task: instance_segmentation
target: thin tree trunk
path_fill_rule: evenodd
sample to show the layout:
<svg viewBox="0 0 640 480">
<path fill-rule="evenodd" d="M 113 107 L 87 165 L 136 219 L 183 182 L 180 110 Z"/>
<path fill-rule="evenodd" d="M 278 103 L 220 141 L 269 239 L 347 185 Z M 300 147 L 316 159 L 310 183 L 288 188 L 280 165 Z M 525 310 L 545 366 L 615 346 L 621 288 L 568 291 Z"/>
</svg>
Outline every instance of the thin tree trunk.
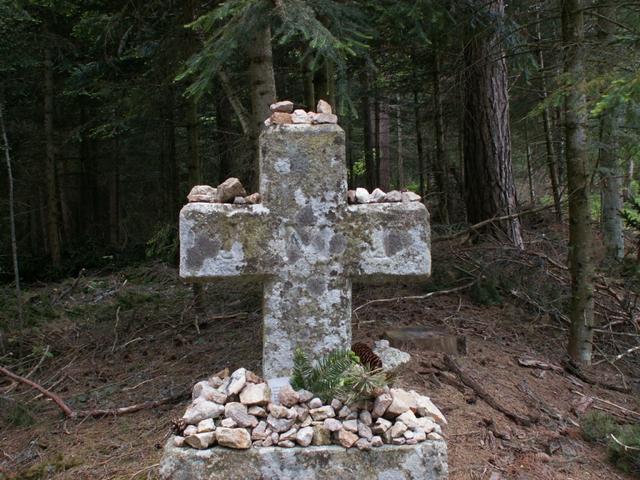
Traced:
<svg viewBox="0 0 640 480">
<path fill-rule="evenodd" d="M 425 183 L 424 174 L 425 170 L 424 163 L 424 152 L 422 134 L 422 127 L 420 115 L 420 109 L 418 87 L 416 76 L 416 60 L 414 55 L 413 60 L 414 91 L 413 89 L 414 107 L 414 116 L 416 136 L 416 144 L 418 165 L 419 195 L 424 199 L 425 191 Z"/>
<path fill-rule="evenodd" d="M 45 47 L 44 52 L 44 129 L 46 148 L 45 177 L 47 198 L 47 232 L 49 251 L 52 263 L 55 268 L 61 268 L 61 243 L 59 231 L 59 221 L 60 219 L 57 192 L 57 183 L 53 120 L 54 110 L 54 104 L 53 62 L 51 47 Z"/>
<path fill-rule="evenodd" d="M 379 117 L 379 147 L 380 151 L 379 164 L 380 181 L 378 186 L 385 192 L 390 189 L 391 179 L 390 142 L 390 123 L 389 106 L 386 101 L 380 108 Z"/>
<path fill-rule="evenodd" d="M 401 95 L 397 94 L 396 100 L 397 100 L 396 118 L 397 140 L 397 189 L 402 190 L 405 184 L 404 171 L 403 144 L 402 126 L 401 107 Z"/>
<path fill-rule="evenodd" d="M 435 180 L 439 191 L 438 198 L 440 221 L 445 224 L 450 224 L 448 200 L 450 194 L 449 189 L 449 170 L 447 154 L 445 147 L 445 138 L 442 99 L 440 85 L 440 56 L 436 46 L 434 46 L 432 84 L 433 82 L 434 122 L 434 131 L 436 143 Z"/>
<path fill-rule="evenodd" d="M 375 187 L 380 186 L 381 174 L 380 168 L 381 166 L 380 131 L 380 105 L 379 94 L 377 86 L 374 86 L 374 96 L 373 105 L 374 113 L 373 117 L 374 121 L 374 151 L 375 173 Z"/>
<path fill-rule="evenodd" d="M 250 43 L 248 50 L 252 113 L 252 122 L 251 137 L 253 148 L 253 159 L 252 166 L 247 176 L 247 186 L 252 190 L 257 191 L 259 175 L 259 137 L 264 126 L 264 122 L 270 115 L 270 105 L 276 101 L 276 90 L 273 66 L 271 35 L 270 26 L 258 31 Z"/>
<path fill-rule="evenodd" d="M 602 215 L 602 229 L 606 260 L 615 261 L 622 259 L 624 255 L 624 242 L 622 217 L 618 214 L 623 209 L 622 188 L 622 174 L 618 156 L 617 133 L 617 121 L 618 109 L 613 108 L 602 113 L 600 126 L 601 130 L 599 153 L 599 168 L 601 180 Z M 609 19 L 615 20 L 615 10 L 611 5 L 610 0 L 600 0 L 600 9 L 599 26 L 602 33 L 601 38 L 602 45 L 606 48 L 614 48 L 616 26 Z"/>
<path fill-rule="evenodd" d="M 305 106 L 307 107 L 307 110 L 315 110 L 316 102 L 315 98 L 314 77 L 314 73 L 311 64 L 311 59 L 309 54 L 304 61 L 302 66 L 303 72 L 303 85 Z"/>
<path fill-rule="evenodd" d="M 590 185 L 591 170 L 586 136 L 587 126 L 586 83 L 584 73 L 584 24 L 582 0 L 562 0 L 562 22 L 564 57 L 564 73 L 572 85 L 565 95 L 565 118 L 567 175 L 569 192 L 569 262 L 572 284 L 572 294 L 570 310 L 571 323 L 568 346 L 568 354 L 578 364 L 591 364 L 594 320 L 594 301 L 593 297 L 594 285 L 594 268 L 592 254 L 592 239 Z"/>
<path fill-rule="evenodd" d="M 114 248 L 119 248 L 120 232 L 119 197 L 119 177 L 118 154 L 118 149 L 117 146 L 114 150 L 114 163 L 109 178 L 108 188 L 109 194 L 109 244 Z"/>
<path fill-rule="evenodd" d="M 366 176 L 366 187 L 371 191 L 376 186 L 376 173 L 374 155 L 374 144 L 372 126 L 373 120 L 371 115 L 370 80 L 370 73 L 368 67 L 365 67 L 365 92 L 363 96 L 362 103 L 363 117 L 362 115 L 364 144 L 364 152 Z"/>
<path fill-rule="evenodd" d="M 20 279 L 16 233 L 15 211 L 14 188 L 14 179 L 13 175 L 9 144 L 4 119 L 4 107 L 3 102 L 0 102 L 0 129 L 2 133 L 3 144 L 3 148 L 5 152 L 6 168 L 7 168 L 9 213 L 11 245 L 12 260 L 14 272 L 14 276 L 16 296 L 16 303 L 18 314 L 18 323 L 17 327 L 21 331 L 24 326 L 22 306 L 22 300 Z M 2 349 L 4 352 L 4 345 L 2 342 Z M 3 92 L 0 89 L 0 94 Z M 0 335 L 0 340 L 3 338 Z"/>
<path fill-rule="evenodd" d="M 544 58 L 541 43 L 542 43 L 540 27 L 540 15 L 538 10 L 536 16 L 536 49 L 541 80 L 541 100 L 545 105 L 542 112 L 542 118 L 545 137 L 546 155 L 546 161 L 550 179 L 555 208 L 556 218 L 558 222 L 562 222 L 562 211 L 559 180 L 556 165 L 556 158 L 552 133 L 550 113 L 549 108 L 546 104 L 548 94 Z"/>
<path fill-rule="evenodd" d="M 186 100 L 186 117 L 188 144 L 187 160 L 189 189 L 195 185 L 202 183 L 202 168 L 199 147 L 199 126 L 198 103 L 194 96 Z"/>
<path fill-rule="evenodd" d="M 535 206 L 535 201 L 536 201 L 534 188 L 533 183 L 532 168 L 531 164 L 532 160 L 532 150 L 531 145 L 529 141 L 528 128 L 528 122 L 525 122 L 525 132 L 526 154 L 526 162 L 527 168 L 530 199 L 531 204 Z"/>
<path fill-rule="evenodd" d="M 632 189 L 634 177 L 634 158 L 629 158 L 627 166 L 627 170 L 624 181 L 623 196 L 623 201 L 629 201 L 633 193 Z"/>
<path fill-rule="evenodd" d="M 218 147 L 219 166 L 218 171 L 218 183 L 222 183 L 225 179 L 229 178 L 234 170 L 237 166 L 233 164 L 234 155 L 233 154 L 232 135 L 233 127 L 229 113 L 229 100 L 228 96 L 219 95 L 216 102 L 216 143 Z"/>
<path fill-rule="evenodd" d="M 507 67 L 498 31 L 493 31 L 487 34 L 476 32 L 468 43 L 464 53 L 467 73 L 465 90 L 464 137 L 465 177 L 470 180 L 466 184 L 466 201 L 468 220 L 473 224 L 490 218 L 514 214 L 517 209 L 516 192 L 512 169 L 510 128 L 509 123 L 509 103 L 507 83 Z M 496 235 L 505 237 L 509 242 L 519 248 L 524 246 L 518 217 L 514 217 L 489 228 Z M 492 0 L 485 5 L 491 15 L 504 17 L 504 0 Z"/>
</svg>

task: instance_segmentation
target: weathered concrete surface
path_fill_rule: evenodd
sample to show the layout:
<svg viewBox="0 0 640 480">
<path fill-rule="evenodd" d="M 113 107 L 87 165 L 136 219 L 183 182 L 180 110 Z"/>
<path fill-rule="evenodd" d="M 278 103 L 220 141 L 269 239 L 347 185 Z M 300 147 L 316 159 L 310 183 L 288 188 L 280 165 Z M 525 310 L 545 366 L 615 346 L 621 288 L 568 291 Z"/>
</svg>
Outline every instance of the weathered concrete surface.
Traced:
<svg viewBox="0 0 640 480">
<path fill-rule="evenodd" d="M 351 279 L 382 280 L 390 276 L 428 276 L 431 268 L 428 212 L 420 202 L 385 204 L 347 205 L 347 190 L 344 131 L 336 125 L 315 125 L 293 124 L 270 126 L 261 135 L 260 189 L 264 203 L 257 205 L 187 204 L 180 213 L 181 277 L 194 281 L 240 276 L 262 277 L 264 284 L 263 373 L 266 378 L 289 376 L 293 363 L 293 353 L 298 346 L 315 356 L 324 354 L 338 347 L 349 347 L 351 343 Z"/>
<path fill-rule="evenodd" d="M 257 448 L 241 451 L 218 447 L 203 450 L 175 447 L 171 437 L 165 447 L 160 469 L 160 477 L 165 480 L 229 480 L 233 479 L 252 480 L 436 480 L 446 479 L 448 475 L 446 443 L 442 440 L 421 442 L 415 445 L 384 446 L 365 451 L 332 446 L 284 448 L 276 447 Z"/>
</svg>

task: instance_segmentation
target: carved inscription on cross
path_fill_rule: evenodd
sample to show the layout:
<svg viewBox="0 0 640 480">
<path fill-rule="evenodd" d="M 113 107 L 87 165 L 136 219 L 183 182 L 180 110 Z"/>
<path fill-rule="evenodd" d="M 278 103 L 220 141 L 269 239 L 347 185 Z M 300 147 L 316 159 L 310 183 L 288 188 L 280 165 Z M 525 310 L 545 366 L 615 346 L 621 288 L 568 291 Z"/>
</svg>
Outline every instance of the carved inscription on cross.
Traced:
<svg viewBox="0 0 640 480">
<path fill-rule="evenodd" d="M 431 267 L 429 220 L 426 208 L 419 202 L 385 203 L 358 205 L 347 205 L 344 131 L 337 125 L 274 125 L 262 132 L 260 159 L 260 191 L 264 203 L 255 205 L 189 203 L 180 212 L 180 276 L 191 281 L 201 281 L 238 276 L 248 276 L 264 283 L 263 306 L 263 375 L 268 378 L 290 375 L 296 346 L 320 356 L 338 347 L 349 347 L 351 342 L 352 279 L 371 279 L 377 282 L 391 276 L 429 276 Z"/>
</svg>

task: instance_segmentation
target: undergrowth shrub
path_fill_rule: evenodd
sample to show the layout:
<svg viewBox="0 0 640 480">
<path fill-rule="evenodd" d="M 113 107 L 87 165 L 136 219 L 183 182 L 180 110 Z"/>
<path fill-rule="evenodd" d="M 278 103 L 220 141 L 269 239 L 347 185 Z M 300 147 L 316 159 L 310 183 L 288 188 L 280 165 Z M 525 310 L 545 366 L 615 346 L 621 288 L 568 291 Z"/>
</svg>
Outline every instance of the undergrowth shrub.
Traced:
<svg viewBox="0 0 640 480">
<path fill-rule="evenodd" d="M 607 445 L 608 453 L 610 461 L 618 468 L 627 473 L 640 475 L 640 424 L 635 424 L 619 425 L 612 416 L 600 411 L 592 411 L 581 417 L 581 426 L 584 438 L 589 441 Z"/>
</svg>

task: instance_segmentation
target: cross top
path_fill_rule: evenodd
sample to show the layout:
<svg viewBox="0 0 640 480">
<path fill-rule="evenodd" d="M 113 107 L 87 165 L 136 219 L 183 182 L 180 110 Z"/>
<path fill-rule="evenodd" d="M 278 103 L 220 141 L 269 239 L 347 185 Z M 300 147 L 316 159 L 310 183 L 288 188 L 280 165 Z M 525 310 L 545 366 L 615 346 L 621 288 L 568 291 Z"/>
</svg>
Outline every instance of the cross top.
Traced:
<svg viewBox="0 0 640 480">
<path fill-rule="evenodd" d="M 337 125 L 284 124 L 269 127 L 261 134 L 260 167 L 260 192 L 264 203 L 255 205 L 189 203 L 180 212 L 180 276 L 188 280 L 197 281 L 238 276 L 249 276 L 263 282 L 263 373 L 266 379 L 290 375 L 293 364 L 293 352 L 297 346 L 316 355 L 323 355 L 338 347 L 348 348 L 351 343 L 351 313 L 352 279 L 379 280 L 392 276 L 429 276 L 431 263 L 428 213 L 421 202 L 384 203 L 347 206 L 347 186 L 345 160 L 345 139 L 343 130 Z"/>
</svg>

